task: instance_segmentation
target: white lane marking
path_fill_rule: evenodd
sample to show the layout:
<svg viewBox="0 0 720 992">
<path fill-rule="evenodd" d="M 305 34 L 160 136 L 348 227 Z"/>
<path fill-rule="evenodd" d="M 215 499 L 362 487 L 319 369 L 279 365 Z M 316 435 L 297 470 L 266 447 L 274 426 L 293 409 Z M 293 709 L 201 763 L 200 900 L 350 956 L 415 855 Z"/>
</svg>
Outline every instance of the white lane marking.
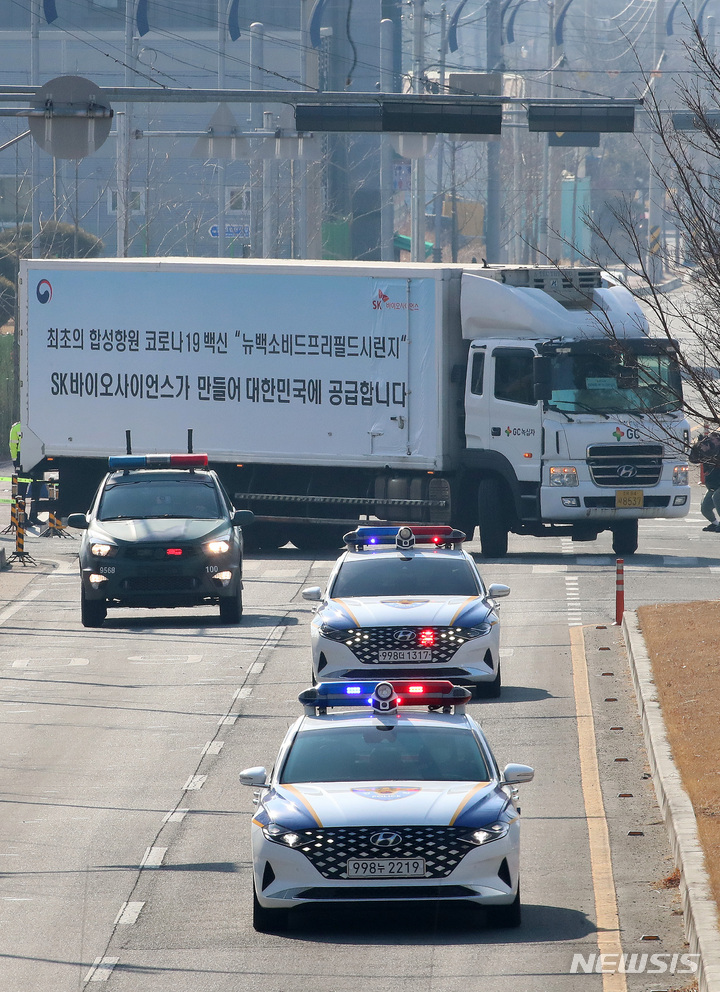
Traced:
<svg viewBox="0 0 720 992">
<path fill-rule="evenodd" d="M 512 657 L 514 653 L 514 648 L 501 648 L 499 651 L 499 656 L 502 658 Z"/>
<path fill-rule="evenodd" d="M 112 957 L 107 956 L 103 957 L 99 957 L 95 959 L 93 965 L 83 980 L 85 983 L 92 982 L 108 981 L 113 969 L 120 959 L 117 957 Z"/>
<path fill-rule="evenodd" d="M 114 922 L 114 925 L 133 925 L 137 920 L 141 911 L 146 902 L 124 902 Z"/>
<path fill-rule="evenodd" d="M 204 655 L 172 655 L 157 657 L 139 655 L 137 656 L 128 656 L 128 661 L 134 664 L 160 664 L 167 663 L 196 664 L 202 661 Z"/>
<path fill-rule="evenodd" d="M 252 691 L 252 687 L 248 686 L 243 686 L 236 691 L 233 697 L 233 700 L 250 697 Z"/>
<path fill-rule="evenodd" d="M 183 787 L 183 791 L 196 791 L 202 788 L 208 776 L 197 774 L 189 777 L 189 778 Z"/>
<path fill-rule="evenodd" d="M 12 663 L 12 668 L 24 668 L 28 666 L 29 660 L 27 659 L 18 659 Z"/>
<path fill-rule="evenodd" d="M 8 607 L 0 613 L 0 624 L 2 624 L 25 606 L 32 602 L 39 595 L 41 590 L 37 589 L 28 594 L 24 599 L 19 600 Z"/>
<path fill-rule="evenodd" d="M 532 574 L 549 574 L 566 572 L 568 566 L 563 564 L 536 564 L 532 566 Z"/>
<path fill-rule="evenodd" d="M 146 849 L 145 854 L 140 864 L 140 868 L 151 868 L 161 866 L 168 848 L 152 846 Z"/>
<path fill-rule="evenodd" d="M 663 565 L 668 567 L 677 566 L 698 566 L 698 557 L 663 556 Z"/>
<path fill-rule="evenodd" d="M 79 658 L 71 658 L 69 662 L 69 666 L 82 666 L 89 665 L 89 659 Z"/>
<path fill-rule="evenodd" d="M 576 565 L 609 565 L 615 563 L 615 558 L 607 555 L 590 556 L 584 555 L 582 556 L 577 556 L 576 561 Z"/>
<path fill-rule="evenodd" d="M 266 663 L 260 662 L 256 662 L 250 666 L 248 675 L 259 675 L 264 669 Z"/>
<path fill-rule="evenodd" d="M 189 811 L 189 808 L 178 808 L 167 813 L 163 818 L 163 823 L 177 822 L 181 822 Z"/>
<path fill-rule="evenodd" d="M 237 715 L 231 715 L 221 718 L 218 722 L 218 726 L 234 726 L 237 719 Z"/>
<path fill-rule="evenodd" d="M 202 751 L 202 755 L 209 754 L 215 755 L 219 753 L 223 746 L 224 742 L 220 741 L 213 741 L 207 742 Z"/>
</svg>

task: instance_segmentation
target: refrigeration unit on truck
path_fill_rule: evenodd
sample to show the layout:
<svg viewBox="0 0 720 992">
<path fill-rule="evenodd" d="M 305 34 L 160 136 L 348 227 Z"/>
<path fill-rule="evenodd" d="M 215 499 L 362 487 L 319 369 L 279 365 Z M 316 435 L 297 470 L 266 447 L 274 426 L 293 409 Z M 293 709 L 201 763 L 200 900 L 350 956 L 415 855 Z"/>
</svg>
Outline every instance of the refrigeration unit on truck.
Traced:
<svg viewBox="0 0 720 992">
<path fill-rule="evenodd" d="M 128 436 L 136 453 L 176 451 L 189 430 L 239 505 L 254 510 L 257 523 L 247 540 L 265 546 L 332 547 L 362 517 L 397 522 L 450 523 L 472 535 L 477 525 L 485 555 L 505 555 L 509 533 L 539 535 L 564 533 L 585 542 L 610 529 L 617 554 L 636 550 L 638 519 L 686 515 L 690 500 L 685 453 L 689 428 L 682 411 L 681 385 L 672 342 L 651 337 L 642 311 L 626 288 L 607 284 L 598 268 L 164 258 L 156 259 L 27 260 L 20 264 L 20 300 L 22 463 L 24 472 L 59 471 L 61 513 L 86 509 L 111 455 L 125 453 Z"/>
</svg>

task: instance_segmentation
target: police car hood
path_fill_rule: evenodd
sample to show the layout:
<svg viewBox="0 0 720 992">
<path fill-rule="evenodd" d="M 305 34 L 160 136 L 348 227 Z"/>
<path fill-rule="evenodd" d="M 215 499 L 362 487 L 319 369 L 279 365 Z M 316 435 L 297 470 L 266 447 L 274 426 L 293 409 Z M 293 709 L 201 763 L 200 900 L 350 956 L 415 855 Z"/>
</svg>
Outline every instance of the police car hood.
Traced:
<svg viewBox="0 0 720 992">
<path fill-rule="evenodd" d="M 471 626 L 486 619 L 490 610 L 486 602 L 476 596 L 438 596 L 404 597 L 377 597 L 333 599 L 322 613 L 322 620 L 338 627 L 414 626 L 423 625 L 448 626 L 452 625 Z"/>
<path fill-rule="evenodd" d="M 146 519 L 108 520 L 94 522 L 89 536 L 91 540 L 101 540 L 106 537 L 119 542 L 143 543 L 197 541 L 204 539 L 210 540 L 219 535 L 227 535 L 229 528 L 228 520 L 222 519 L 172 518 L 152 518 Z"/>
<path fill-rule="evenodd" d="M 495 821 L 509 802 L 507 795 L 496 782 L 428 782 L 408 781 L 376 782 L 357 782 L 278 785 L 264 797 L 261 817 L 255 817 L 261 822 L 266 818 L 290 829 L 311 829 L 316 827 L 406 825 L 429 824 L 475 828 Z"/>
</svg>

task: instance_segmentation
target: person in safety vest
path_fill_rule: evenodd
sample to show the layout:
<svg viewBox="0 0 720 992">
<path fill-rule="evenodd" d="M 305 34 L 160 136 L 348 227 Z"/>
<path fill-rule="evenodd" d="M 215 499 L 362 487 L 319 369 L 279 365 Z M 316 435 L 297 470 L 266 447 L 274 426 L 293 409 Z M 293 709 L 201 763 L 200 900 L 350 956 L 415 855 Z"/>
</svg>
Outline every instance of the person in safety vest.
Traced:
<svg viewBox="0 0 720 992">
<path fill-rule="evenodd" d="M 21 426 L 19 422 L 15 422 L 10 428 L 9 443 L 10 455 L 14 466 L 16 470 L 20 468 L 20 443 L 22 436 Z"/>
</svg>

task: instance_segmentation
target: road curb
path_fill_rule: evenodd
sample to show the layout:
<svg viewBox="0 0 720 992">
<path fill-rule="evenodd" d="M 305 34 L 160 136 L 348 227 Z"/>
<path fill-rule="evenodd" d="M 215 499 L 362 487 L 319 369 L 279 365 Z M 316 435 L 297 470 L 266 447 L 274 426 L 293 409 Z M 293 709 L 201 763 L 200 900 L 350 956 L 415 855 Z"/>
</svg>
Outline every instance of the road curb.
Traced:
<svg viewBox="0 0 720 992">
<path fill-rule="evenodd" d="M 682 898 L 686 936 L 691 952 L 699 955 L 698 985 L 700 992 L 720 992 L 720 936 L 717 907 L 711 890 L 693 808 L 673 759 L 659 702 L 649 657 L 635 611 L 625 612 L 622 625 L 656 794 L 670 838 L 675 863 L 681 873 L 680 889 Z"/>
</svg>

